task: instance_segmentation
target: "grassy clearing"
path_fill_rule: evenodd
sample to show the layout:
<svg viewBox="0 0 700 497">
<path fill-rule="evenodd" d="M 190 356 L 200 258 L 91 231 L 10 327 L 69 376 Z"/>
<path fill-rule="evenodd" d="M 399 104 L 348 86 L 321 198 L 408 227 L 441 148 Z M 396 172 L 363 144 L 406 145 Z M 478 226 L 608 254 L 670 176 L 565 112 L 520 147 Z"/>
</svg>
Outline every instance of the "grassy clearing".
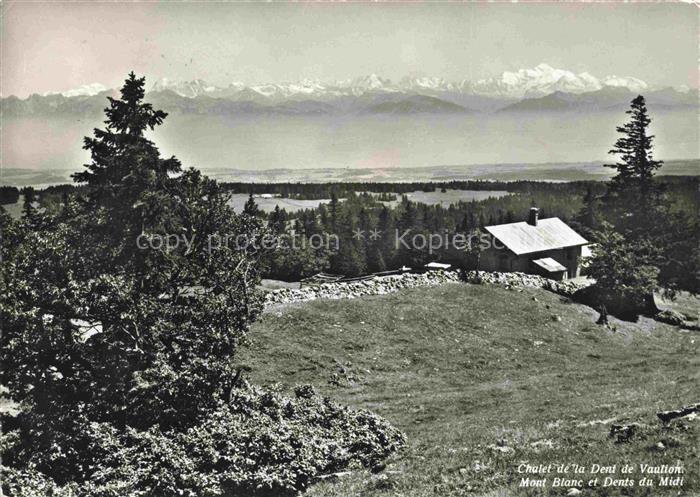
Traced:
<svg viewBox="0 0 700 497">
<path fill-rule="evenodd" d="M 659 488 L 583 488 L 583 495 L 700 495 L 698 421 L 674 422 L 669 430 L 660 427 L 654 412 L 700 401 L 700 336 L 646 319 L 634 324 L 613 320 L 614 331 L 594 325 L 597 314 L 587 307 L 563 302 L 558 296 L 542 290 L 506 290 L 495 286 L 456 284 L 433 288 L 413 289 L 390 295 L 339 301 L 315 301 L 266 313 L 251 331 L 252 344 L 238 359 L 252 368 L 251 380 L 261 383 L 280 383 L 285 387 L 308 382 L 333 399 L 357 407 L 370 408 L 406 432 L 410 447 L 392 460 L 382 474 L 374 475 L 359 470 L 336 480 L 320 482 L 307 492 L 309 497 L 331 496 L 538 495 L 565 495 L 570 487 L 551 488 L 552 476 L 589 479 L 589 474 L 550 475 L 546 490 L 519 488 L 518 463 L 547 464 L 614 465 L 625 464 L 672 464 L 681 459 L 685 464 L 684 486 L 666 491 Z M 612 422 L 637 422 L 643 425 L 629 443 L 616 444 L 607 436 Z"/>
</svg>

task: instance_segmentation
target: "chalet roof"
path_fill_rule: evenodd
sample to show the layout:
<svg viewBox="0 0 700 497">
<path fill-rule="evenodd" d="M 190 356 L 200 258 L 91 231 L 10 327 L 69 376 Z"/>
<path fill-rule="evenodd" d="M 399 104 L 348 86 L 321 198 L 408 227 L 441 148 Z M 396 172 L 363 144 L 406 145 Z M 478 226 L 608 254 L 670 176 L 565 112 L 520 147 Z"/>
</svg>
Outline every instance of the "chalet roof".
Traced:
<svg viewBox="0 0 700 497">
<path fill-rule="evenodd" d="M 543 269 L 548 272 L 553 273 L 564 271 L 566 271 L 566 267 L 565 267 L 558 262 L 552 258 L 544 258 L 540 259 L 534 260 L 532 262 Z"/>
<path fill-rule="evenodd" d="M 513 252 L 517 255 L 539 252 L 568 247 L 584 245 L 589 243 L 560 219 L 556 218 L 538 219 L 536 227 L 525 222 L 521 222 L 484 227 L 487 231 Z"/>
</svg>

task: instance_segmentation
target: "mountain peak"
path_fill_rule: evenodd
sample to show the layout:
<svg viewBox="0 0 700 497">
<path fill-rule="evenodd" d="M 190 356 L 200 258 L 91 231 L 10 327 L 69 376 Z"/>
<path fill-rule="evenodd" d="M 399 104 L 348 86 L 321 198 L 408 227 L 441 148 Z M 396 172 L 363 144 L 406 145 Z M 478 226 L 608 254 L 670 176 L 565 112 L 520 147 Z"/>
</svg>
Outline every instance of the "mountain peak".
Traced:
<svg viewBox="0 0 700 497">
<path fill-rule="evenodd" d="M 454 90 L 455 86 L 454 84 L 446 82 L 443 78 L 438 77 L 420 76 L 418 77 L 406 77 L 401 80 L 400 83 L 401 88 L 415 90 L 447 91 Z"/>
<path fill-rule="evenodd" d="M 539 63 L 535 68 L 535 69 L 540 71 L 541 72 L 552 72 L 557 70 L 553 68 L 553 67 L 545 63 Z"/>
<path fill-rule="evenodd" d="M 174 80 L 164 77 L 155 82 L 151 88 L 150 92 L 157 92 L 167 90 L 169 90 L 181 96 L 189 98 L 193 98 L 200 95 L 217 91 L 218 88 L 201 79 L 195 79 L 191 81 L 184 81 Z"/>
<path fill-rule="evenodd" d="M 626 88 L 631 91 L 636 92 L 642 91 L 648 89 L 647 83 L 639 79 L 632 77 L 620 77 L 612 75 L 613 76 L 608 76 L 602 80 L 602 84 L 605 86 Z"/>
<path fill-rule="evenodd" d="M 356 79 L 352 81 L 352 85 L 358 87 L 368 89 L 383 89 L 391 85 L 391 81 L 389 79 L 383 78 L 374 73 L 370 74 Z"/>
<path fill-rule="evenodd" d="M 556 92 L 572 93 L 576 94 L 600 90 L 604 87 L 613 87 L 624 88 L 634 92 L 648 89 L 648 85 L 639 78 L 611 76 L 599 79 L 587 72 L 577 74 L 569 70 L 555 68 L 546 63 L 541 63 L 533 68 L 504 72 L 498 77 L 483 79 L 469 85 L 474 93 L 487 96 L 516 98 L 544 96 Z"/>
<path fill-rule="evenodd" d="M 59 94 L 65 97 L 92 96 L 96 95 L 100 93 L 108 90 L 108 88 L 103 85 L 99 83 L 90 83 L 92 84 L 87 84 L 68 90 L 61 92 L 48 92 L 43 94 L 43 96 L 55 95 Z"/>
</svg>

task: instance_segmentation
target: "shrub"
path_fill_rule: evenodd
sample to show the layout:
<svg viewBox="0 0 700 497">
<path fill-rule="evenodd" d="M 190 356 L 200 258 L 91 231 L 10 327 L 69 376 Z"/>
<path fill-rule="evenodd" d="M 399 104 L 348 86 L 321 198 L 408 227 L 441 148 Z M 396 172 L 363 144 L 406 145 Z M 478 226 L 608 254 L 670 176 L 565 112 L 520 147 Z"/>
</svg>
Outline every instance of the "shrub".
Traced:
<svg viewBox="0 0 700 497">
<path fill-rule="evenodd" d="M 3 492 L 18 497 L 46 495 L 88 497 L 186 496 L 251 495 L 288 495 L 304 489 L 320 475 L 341 470 L 356 463 L 370 468 L 405 444 L 403 435 L 378 416 L 364 410 L 354 411 L 317 396 L 309 386 L 296 388 L 296 398 L 286 397 L 276 391 L 245 385 L 232 390 L 230 402 L 220 404 L 202 416 L 202 422 L 185 430 L 163 430 L 156 425 L 144 430 L 129 428 L 118 430 L 113 424 L 91 422 L 71 412 L 73 430 L 49 431 L 40 434 L 48 438 L 45 451 L 28 450 L 14 431 L 7 433 L 5 454 L 13 464 L 23 460 L 26 469 L 3 468 Z M 56 468 L 68 469 L 58 481 L 42 472 L 41 468 L 56 474 Z M 78 481 L 70 478 L 80 473 Z"/>
</svg>

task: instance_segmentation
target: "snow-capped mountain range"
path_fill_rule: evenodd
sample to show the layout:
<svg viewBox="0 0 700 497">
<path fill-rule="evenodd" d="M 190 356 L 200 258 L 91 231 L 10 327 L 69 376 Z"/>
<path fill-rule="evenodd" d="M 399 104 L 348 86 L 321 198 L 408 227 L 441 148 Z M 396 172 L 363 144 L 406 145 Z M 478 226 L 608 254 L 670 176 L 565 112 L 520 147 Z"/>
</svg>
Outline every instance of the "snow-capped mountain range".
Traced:
<svg viewBox="0 0 700 497">
<path fill-rule="evenodd" d="M 214 92 L 218 90 L 215 86 L 209 84 L 201 79 L 197 79 L 188 82 L 184 82 L 163 78 L 155 82 L 150 91 L 155 92 L 167 90 L 173 91 L 181 96 L 189 98 L 193 98 L 199 95 Z"/>
<path fill-rule="evenodd" d="M 628 89 L 633 92 L 649 90 L 651 86 L 636 77 L 611 75 L 599 78 L 587 72 L 577 73 L 562 69 L 557 69 L 543 63 L 531 69 L 523 69 L 513 72 L 507 71 L 497 76 L 475 81 L 464 80 L 450 83 L 439 77 L 406 77 L 397 82 L 372 74 L 354 79 L 332 82 L 324 82 L 306 79 L 298 82 L 249 85 L 239 82 L 233 82 L 223 87 L 210 84 L 203 80 L 181 81 L 163 78 L 150 85 L 149 92 L 171 91 L 182 97 L 193 98 L 203 95 L 229 98 L 239 96 L 245 98 L 280 99 L 296 97 L 334 97 L 346 95 L 358 96 L 370 92 L 449 92 L 496 98 L 515 99 L 544 96 L 555 92 L 582 93 L 600 90 L 607 87 Z M 44 95 L 54 95 L 58 93 L 66 97 L 91 96 L 109 90 L 101 83 L 92 83 L 62 92 L 52 92 Z"/>
<path fill-rule="evenodd" d="M 44 93 L 43 96 L 47 96 L 60 94 L 65 97 L 90 96 L 94 96 L 109 89 L 103 85 L 99 83 L 92 83 L 90 84 L 82 85 L 76 88 L 71 89 L 63 92 L 52 92 Z"/>
<path fill-rule="evenodd" d="M 552 112 L 578 110 L 595 112 L 623 108 L 638 93 L 644 94 L 648 103 L 658 110 L 696 109 L 698 105 L 698 90 L 686 88 L 655 88 L 635 77 L 606 76 L 601 79 L 586 72 L 577 73 L 541 64 L 534 68 L 502 73 L 496 77 L 472 81 L 450 82 L 438 77 L 406 77 L 396 82 L 373 74 L 343 81 L 327 82 L 306 79 L 297 82 L 248 85 L 241 82 L 233 82 L 226 86 L 217 86 L 202 80 L 180 81 L 163 78 L 151 84 L 147 90 L 149 101 L 168 112 L 191 114 L 259 115 L 264 114 L 401 114 L 499 112 Z M 0 99 L 0 112 L 7 116 L 102 113 L 105 96 L 117 96 L 118 92 L 96 82 L 60 93 L 34 94 L 23 100 L 13 96 Z"/>
<path fill-rule="evenodd" d="M 646 82 L 634 77 L 607 76 L 603 78 L 598 78 L 586 72 L 576 74 L 568 70 L 556 69 L 546 64 L 541 64 L 531 69 L 522 69 L 516 72 L 503 72 L 500 76 L 473 81 L 448 82 L 441 78 L 433 77 L 420 77 L 404 78 L 397 82 L 373 74 L 350 80 L 327 83 L 311 80 L 304 80 L 300 82 L 256 85 L 248 85 L 238 82 L 231 83 L 228 87 L 217 87 L 199 79 L 188 82 L 173 81 L 165 78 L 158 81 L 151 87 L 150 92 L 169 90 L 183 97 L 191 98 L 202 95 L 232 97 L 239 93 L 246 93 L 250 96 L 272 99 L 298 97 L 333 97 L 345 95 L 359 95 L 370 92 L 455 92 L 480 96 L 511 99 L 542 96 L 556 92 L 579 93 L 595 91 L 608 87 L 623 88 L 636 92 L 650 89 Z"/>
<path fill-rule="evenodd" d="M 648 85 L 642 80 L 632 77 L 607 76 L 600 79 L 586 72 L 576 74 L 570 71 L 553 68 L 546 64 L 541 64 L 532 69 L 522 69 L 516 72 L 504 72 L 498 77 L 476 81 L 471 87 L 472 91 L 477 94 L 492 96 L 516 98 L 542 96 L 556 92 L 577 93 L 582 93 L 600 90 L 605 87 L 625 88 L 636 93 L 648 89 Z"/>
</svg>

